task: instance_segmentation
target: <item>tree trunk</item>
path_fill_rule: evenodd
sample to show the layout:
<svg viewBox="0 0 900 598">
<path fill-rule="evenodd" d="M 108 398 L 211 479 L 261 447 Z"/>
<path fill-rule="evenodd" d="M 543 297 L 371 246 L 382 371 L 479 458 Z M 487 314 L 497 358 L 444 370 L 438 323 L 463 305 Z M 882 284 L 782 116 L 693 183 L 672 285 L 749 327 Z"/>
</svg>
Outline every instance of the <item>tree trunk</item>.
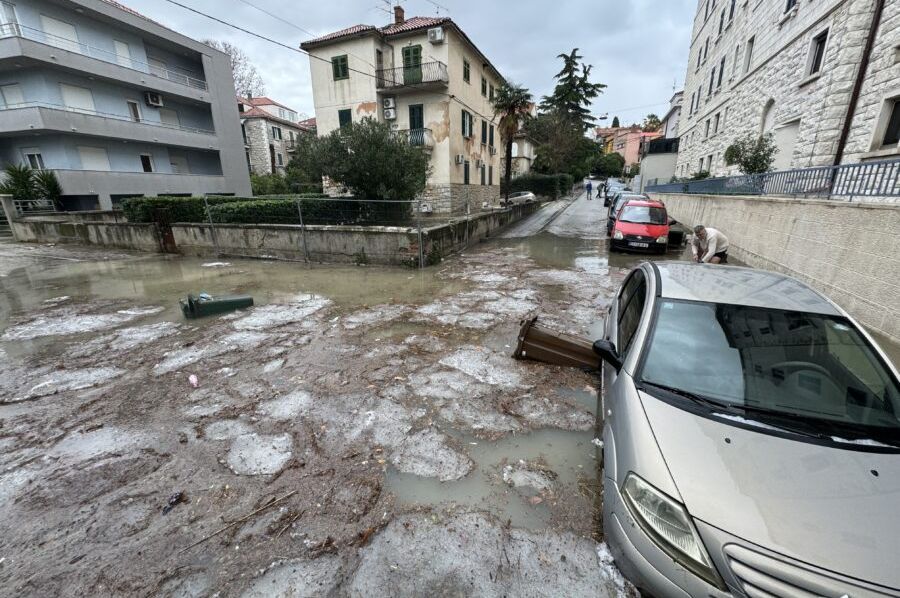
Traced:
<svg viewBox="0 0 900 598">
<path fill-rule="evenodd" d="M 511 165 L 512 153 L 512 147 L 513 141 L 511 137 L 506 140 L 506 150 L 505 173 L 506 186 L 505 191 L 505 199 L 508 203 L 510 194 L 512 163 Z"/>
</svg>

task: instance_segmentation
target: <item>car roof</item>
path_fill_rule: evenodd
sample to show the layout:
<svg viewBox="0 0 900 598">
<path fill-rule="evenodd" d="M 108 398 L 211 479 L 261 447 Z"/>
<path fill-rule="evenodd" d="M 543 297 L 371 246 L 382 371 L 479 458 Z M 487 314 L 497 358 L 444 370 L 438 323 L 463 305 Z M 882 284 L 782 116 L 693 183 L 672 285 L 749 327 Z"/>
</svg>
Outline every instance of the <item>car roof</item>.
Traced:
<svg viewBox="0 0 900 598">
<path fill-rule="evenodd" d="M 660 201 L 652 199 L 631 199 L 626 202 L 625 206 L 641 206 L 658 207 L 665 208 L 665 204 Z"/>
<path fill-rule="evenodd" d="M 653 266 L 660 276 L 660 296 L 667 298 L 750 306 L 833 315 L 843 315 L 839 309 L 825 297 L 798 280 L 776 272 L 742 267 L 676 262 L 654 262 Z"/>
</svg>

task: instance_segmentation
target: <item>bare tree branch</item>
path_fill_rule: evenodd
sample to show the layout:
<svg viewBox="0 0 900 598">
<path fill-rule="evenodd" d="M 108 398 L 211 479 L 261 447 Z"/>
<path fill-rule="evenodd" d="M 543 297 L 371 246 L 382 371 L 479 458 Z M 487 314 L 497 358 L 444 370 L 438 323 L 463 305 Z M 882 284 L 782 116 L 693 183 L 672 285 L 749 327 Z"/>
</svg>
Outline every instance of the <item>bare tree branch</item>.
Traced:
<svg viewBox="0 0 900 598">
<path fill-rule="evenodd" d="M 257 96 L 264 95 L 266 91 L 264 81 L 255 66 L 238 46 L 225 41 L 206 39 L 203 43 L 228 54 L 230 58 L 236 93 L 242 96 Z"/>
</svg>

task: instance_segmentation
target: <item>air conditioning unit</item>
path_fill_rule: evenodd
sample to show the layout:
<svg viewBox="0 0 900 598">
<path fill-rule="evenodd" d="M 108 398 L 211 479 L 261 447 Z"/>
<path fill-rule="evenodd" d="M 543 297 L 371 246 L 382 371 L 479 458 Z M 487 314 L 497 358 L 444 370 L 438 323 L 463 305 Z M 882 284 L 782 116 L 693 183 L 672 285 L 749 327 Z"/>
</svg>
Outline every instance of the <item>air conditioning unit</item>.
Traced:
<svg viewBox="0 0 900 598">
<path fill-rule="evenodd" d="M 396 109 L 392 108 L 387 108 L 389 109 L 384 109 L 383 113 L 385 120 L 395 120 L 396 118 Z"/>
<path fill-rule="evenodd" d="M 496 155 L 497 151 L 497 148 L 493 146 L 491 146 L 490 149 L 490 154 L 492 155 Z"/>
<path fill-rule="evenodd" d="M 157 107 L 163 107 L 164 105 L 162 96 L 158 93 L 149 91 L 144 93 L 145 102 L 148 106 Z"/>
<path fill-rule="evenodd" d="M 483 164 L 483 162 L 481 159 L 477 159 L 475 164 L 475 168 L 478 169 L 482 168 Z"/>
<path fill-rule="evenodd" d="M 455 157 L 455 163 L 458 165 L 464 164 L 465 160 L 465 156 L 462 154 L 457 154 Z"/>
<path fill-rule="evenodd" d="M 424 202 L 420 202 L 419 207 L 419 212 L 422 213 L 431 213 L 434 211 L 433 210 L 432 206 L 428 203 Z"/>
<path fill-rule="evenodd" d="M 393 97 L 385 97 L 382 101 L 384 110 L 385 109 L 392 109 L 396 107 L 395 98 Z"/>
<path fill-rule="evenodd" d="M 428 29 L 428 39 L 430 43 L 434 44 L 438 44 L 443 43 L 444 39 L 444 31 L 442 27 L 436 27 Z"/>
</svg>

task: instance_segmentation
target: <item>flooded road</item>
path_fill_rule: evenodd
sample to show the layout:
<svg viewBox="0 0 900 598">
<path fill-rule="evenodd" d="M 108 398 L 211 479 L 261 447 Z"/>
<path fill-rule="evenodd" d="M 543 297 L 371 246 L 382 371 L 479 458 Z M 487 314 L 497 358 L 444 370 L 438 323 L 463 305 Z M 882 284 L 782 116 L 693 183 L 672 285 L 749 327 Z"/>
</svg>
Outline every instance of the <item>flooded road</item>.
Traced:
<svg viewBox="0 0 900 598">
<path fill-rule="evenodd" d="M 510 359 L 521 319 L 534 315 L 557 330 L 599 337 L 608 303 L 630 268 L 645 257 L 607 252 L 603 201 L 572 201 L 553 202 L 497 237 L 425 271 L 243 260 L 220 261 L 119 254 L 108 259 L 79 249 L 0 247 L 0 267 L 25 252 L 24 267 L 0 270 L 0 568 L 0 586 L 26 595 L 284 595 L 409 596 L 432 592 L 449 595 L 542 595 L 615 596 L 622 583 L 616 569 L 597 557 L 596 524 L 597 393 L 594 378 L 578 371 Z M 204 320 L 183 320 L 176 300 L 201 290 L 212 294 L 249 293 L 256 299 L 253 309 Z M 679 252 L 649 259 L 680 259 Z"/>
</svg>

